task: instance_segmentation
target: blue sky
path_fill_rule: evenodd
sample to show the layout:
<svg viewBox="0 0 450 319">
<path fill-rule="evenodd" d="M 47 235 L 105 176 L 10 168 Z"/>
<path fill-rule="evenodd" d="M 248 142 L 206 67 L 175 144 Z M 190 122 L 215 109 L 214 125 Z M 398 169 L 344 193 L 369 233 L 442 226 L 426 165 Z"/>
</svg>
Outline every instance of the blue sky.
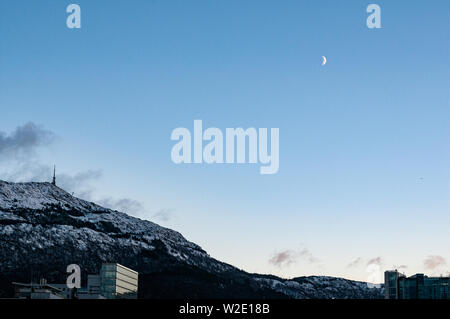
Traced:
<svg viewBox="0 0 450 319">
<path fill-rule="evenodd" d="M 214 257 L 251 272 L 272 273 L 287 277 L 322 274 L 367 280 L 367 264 L 376 259 L 383 269 L 404 264 L 406 273 L 448 271 L 448 266 L 425 270 L 423 261 L 431 256 L 442 256 L 450 262 L 448 225 L 450 221 L 450 66 L 448 62 L 450 47 L 450 2 L 443 1 L 375 1 L 382 9 L 382 29 L 370 30 L 365 26 L 367 1 L 267 1 L 180 1 L 14 1 L 0 0 L 0 132 L 10 132 L 29 121 L 39 124 L 58 135 L 55 143 L 39 151 L 39 161 L 50 165 L 55 162 L 60 173 L 72 175 L 89 170 L 102 170 L 102 178 L 91 181 L 93 199 L 126 197 L 138 200 L 145 207 L 138 215 L 179 231 L 189 239 L 199 244 Z M 193 128 L 194 119 L 202 119 L 204 127 L 280 128 L 280 169 L 277 175 L 259 175 L 259 165 L 175 165 L 170 159 L 172 129 L 179 127 Z M 82 29 L 76 30 L 66 28 L 66 7 L 71 3 L 79 4 L 82 11 Z M 269 260 L 283 251 L 290 257 L 280 267 Z M 156 220 L 151 217 L 160 210 L 172 212 L 169 220 Z M 327 56 L 328 65 L 321 67 L 321 56 Z"/>
</svg>

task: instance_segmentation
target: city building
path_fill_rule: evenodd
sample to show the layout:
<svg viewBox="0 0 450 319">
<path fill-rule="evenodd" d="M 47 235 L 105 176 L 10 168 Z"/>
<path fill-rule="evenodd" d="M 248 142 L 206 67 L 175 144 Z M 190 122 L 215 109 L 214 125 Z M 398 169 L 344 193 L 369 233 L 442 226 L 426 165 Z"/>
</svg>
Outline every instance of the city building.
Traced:
<svg viewBox="0 0 450 319">
<path fill-rule="evenodd" d="M 93 295 L 97 294 L 101 294 L 101 280 L 100 275 L 88 275 L 87 290 L 89 294 L 93 294 Z"/>
<path fill-rule="evenodd" d="M 101 295 L 101 288 L 100 275 L 88 275 L 87 284 L 87 288 L 69 289 L 66 284 L 53 284 L 53 286 L 63 291 L 64 298 L 69 299 L 107 299 Z"/>
<path fill-rule="evenodd" d="M 108 264 L 103 264 L 101 270 L 100 276 L 101 286 L 101 294 L 109 299 L 121 298 L 132 299 L 137 299 L 138 283 L 138 273 L 128 268 L 116 263 L 110 263 Z"/>
<path fill-rule="evenodd" d="M 14 297 L 20 299 L 64 299 L 64 291 L 55 286 L 56 285 L 47 284 L 45 280 L 41 280 L 40 283 L 21 283 L 13 282 L 14 290 Z"/>
<path fill-rule="evenodd" d="M 15 298 L 24 299 L 123 299 L 136 299 L 138 290 L 138 272 L 116 263 L 103 264 L 99 275 L 90 274 L 87 278 L 87 287 L 69 289 L 66 284 L 48 284 L 45 279 L 41 279 L 39 283 L 21 283 L 13 282 L 15 293 Z"/>
<path fill-rule="evenodd" d="M 384 279 L 385 285 L 385 299 L 399 299 L 399 279 L 400 277 L 404 277 L 405 276 L 396 270 L 394 271 L 385 271 L 385 281 Z"/>
<path fill-rule="evenodd" d="M 422 274 L 417 274 L 411 277 L 407 277 L 396 270 L 385 272 L 385 299 L 450 299 L 449 289 L 450 283 L 450 277 L 429 277 Z"/>
</svg>

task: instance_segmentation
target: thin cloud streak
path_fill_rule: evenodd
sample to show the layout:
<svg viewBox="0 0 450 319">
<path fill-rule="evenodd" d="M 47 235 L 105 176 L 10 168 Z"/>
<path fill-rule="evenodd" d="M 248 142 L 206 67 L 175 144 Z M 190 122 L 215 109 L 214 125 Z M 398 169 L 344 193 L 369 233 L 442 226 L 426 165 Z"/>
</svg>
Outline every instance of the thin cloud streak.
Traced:
<svg viewBox="0 0 450 319">
<path fill-rule="evenodd" d="M 358 257 L 347 265 L 347 268 L 355 268 L 361 265 L 363 261 L 364 260 L 360 257 Z"/>
<path fill-rule="evenodd" d="M 305 248 L 298 251 L 290 250 L 285 250 L 280 252 L 274 253 L 270 259 L 269 258 L 269 263 L 280 268 L 285 267 L 297 262 L 299 260 L 303 260 L 311 264 L 315 264 L 321 261 L 313 255 L 308 249 Z"/>
<path fill-rule="evenodd" d="M 431 255 L 425 260 L 424 261 L 424 265 L 425 269 L 430 270 L 434 270 L 442 266 L 448 265 L 444 257 L 437 255 Z"/>
</svg>

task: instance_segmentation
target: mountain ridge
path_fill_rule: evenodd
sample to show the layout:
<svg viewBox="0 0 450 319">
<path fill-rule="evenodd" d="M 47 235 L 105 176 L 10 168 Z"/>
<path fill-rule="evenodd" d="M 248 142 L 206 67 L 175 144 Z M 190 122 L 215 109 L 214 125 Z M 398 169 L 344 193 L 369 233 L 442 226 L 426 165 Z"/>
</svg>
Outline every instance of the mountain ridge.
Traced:
<svg viewBox="0 0 450 319">
<path fill-rule="evenodd" d="M 34 276 L 44 276 L 50 281 L 65 282 L 65 268 L 68 264 L 77 263 L 82 267 L 83 281 L 89 273 L 97 273 L 102 262 L 117 262 L 140 272 L 140 297 L 145 298 L 291 298 L 382 298 L 382 289 L 369 289 L 367 284 L 340 278 L 317 276 L 293 278 L 289 280 L 270 275 L 250 274 L 213 258 L 198 245 L 185 239 L 181 233 L 161 226 L 150 221 L 144 220 L 77 198 L 60 188 L 50 183 L 15 183 L 0 181 L 0 296 L 9 296 L 11 291 L 10 281 L 29 281 Z"/>
</svg>

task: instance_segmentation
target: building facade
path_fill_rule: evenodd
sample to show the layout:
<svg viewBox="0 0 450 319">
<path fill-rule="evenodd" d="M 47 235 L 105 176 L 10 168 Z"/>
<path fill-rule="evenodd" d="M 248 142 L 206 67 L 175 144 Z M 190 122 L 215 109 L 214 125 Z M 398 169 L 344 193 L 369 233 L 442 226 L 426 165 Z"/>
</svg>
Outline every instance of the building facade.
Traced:
<svg viewBox="0 0 450 319">
<path fill-rule="evenodd" d="M 116 263 L 110 263 L 108 264 L 103 264 L 101 270 L 100 276 L 101 288 L 101 294 L 108 299 L 122 298 L 131 299 L 137 299 L 138 283 L 138 272 L 132 270 L 126 267 Z"/>
<path fill-rule="evenodd" d="M 385 298 L 388 299 L 450 299 L 449 291 L 450 281 L 450 277 L 429 277 L 422 274 L 417 274 L 411 277 L 407 277 L 396 270 L 394 271 L 385 271 Z"/>
<path fill-rule="evenodd" d="M 101 279 L 100 275 L 90 275 L 92 274 L 88 275 L 87 290 L 89 294 L 101 294 Z"/>
<path fill-rule="evenodd" d="M 116 263 L 102 264 L 100 274 L 96 275 L 88 275 L 87 280 L 87 287 L 73 288 L 68 288 L 67 284 L 48 284 L 45 279 L 41 279 L 40 283 L 13 283 L 15 291 L 15 298 L 26 299 L 118 299 L 124 298 L 129 299 L 136 299 L 138 290 L 138 272 Z"/>
<path fill-rule="evenodd" d="M 23 299 L 64 299 L 64 291 L 60 289 L 54 285 L 48 284 L 45 281 L 41 280 L 40 284 L 36 283 L 19 283 L 13 282 L 14 290 L 14 298 Z"/>
</svg>

